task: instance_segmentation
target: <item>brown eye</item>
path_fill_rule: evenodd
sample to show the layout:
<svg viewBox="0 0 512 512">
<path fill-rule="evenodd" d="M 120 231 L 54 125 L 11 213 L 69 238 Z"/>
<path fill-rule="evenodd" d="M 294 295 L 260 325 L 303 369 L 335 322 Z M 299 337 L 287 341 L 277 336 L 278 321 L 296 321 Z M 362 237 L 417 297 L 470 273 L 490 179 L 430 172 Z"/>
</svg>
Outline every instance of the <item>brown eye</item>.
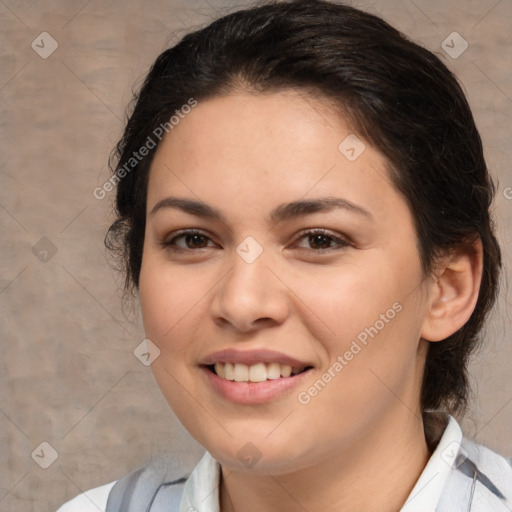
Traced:
<svg viewBox="0 0 512 512">
<path fill-rule="evenodd" d="M 307 249 L 312 249 L 317 252 L 339 249 L 350 246 L 350 243 L 340 237 L 330 234 L 321 228 L 316 230 L 311 230 L 303 233 L 299 240 L 306 239 L 309 247 L 305 247 Z M 304 246 L 300 247 L 304 248 Z"/>
<path fill-rule="evenodd" d="M 188 248 L 201 248 L 205 246 L 206 240 L 207 237 L 201 234 L 185 234 L 187 235 L 182 235 Z"/>
<path fill-rule="evenodd" d="M 187 250 L 200 249 L 208 247 L 208 242 L 212 240 L 202 232 L 193 230 L 186 230 L 163 242 L 162 245 L 166 248 L 177 250 Z M 177 242 L 181 240 L 181 244 Z"/>
<path fill-rule="evenodd" d="M 311 234 L 313 235 L 308 235 L 309 239 L 308 240 L 311 247 L 315 249 L 325 249 L 331 247 L 332 237 L 322 234 Z"/>
</svg>

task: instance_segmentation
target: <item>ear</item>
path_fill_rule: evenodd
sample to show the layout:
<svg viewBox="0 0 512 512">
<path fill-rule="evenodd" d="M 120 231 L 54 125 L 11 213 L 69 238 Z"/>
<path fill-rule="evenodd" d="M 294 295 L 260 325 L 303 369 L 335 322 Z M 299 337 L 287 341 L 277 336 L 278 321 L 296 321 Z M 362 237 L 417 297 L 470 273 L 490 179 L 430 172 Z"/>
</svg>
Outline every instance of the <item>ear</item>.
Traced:
<svg viewBox="0 0 512 512">
<path fill-rule="evenodd" d="M 441 265 L 435 270 L 429 295 L 428 307 L 422 327 L 421 336 L 424 340 L 435 342 L 447 338 L 463 326 L 469 319 L 476 305 L 480 288 L 483 265 L 483 251 L 481 241 L 479 237 L 474 243 L 457 250 L 444 258 Z"/>
</svg>

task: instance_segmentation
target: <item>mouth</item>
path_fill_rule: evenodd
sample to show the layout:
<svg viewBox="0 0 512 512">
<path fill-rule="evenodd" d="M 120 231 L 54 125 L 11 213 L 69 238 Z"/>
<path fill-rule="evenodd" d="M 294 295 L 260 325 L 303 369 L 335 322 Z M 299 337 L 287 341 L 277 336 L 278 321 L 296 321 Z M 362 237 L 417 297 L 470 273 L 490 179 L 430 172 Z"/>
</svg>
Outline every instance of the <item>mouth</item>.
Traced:
<svg viewBox="0 0 512 512">
<path fill-rule="evenodd" d="M 255 405 L 269 403 L 276 400 L 284 399 L 291 394 L 299 385 L 303 384 L 314 367 L 310 361 L 302 361 L 290 355 L 272 350 L 260 348 L 258 349 L 244 350 L 230 348 L 211 353 L 200 361 L 199 365 L 211 390 L 218 396 L 233 403 L 244 405 Z"/>
<path fill-rule="evenodd" d="M 220 378 L 228 381 L 258 383 L 271 380 L 286 379 L 303 373 L 311 369 L 313 366 L 294 366 L 272 362 L 260 362 L 249 365 L 241 363 L 221 362 L 203 366 L 209 371 L 213 373 Z"/>
</svg>

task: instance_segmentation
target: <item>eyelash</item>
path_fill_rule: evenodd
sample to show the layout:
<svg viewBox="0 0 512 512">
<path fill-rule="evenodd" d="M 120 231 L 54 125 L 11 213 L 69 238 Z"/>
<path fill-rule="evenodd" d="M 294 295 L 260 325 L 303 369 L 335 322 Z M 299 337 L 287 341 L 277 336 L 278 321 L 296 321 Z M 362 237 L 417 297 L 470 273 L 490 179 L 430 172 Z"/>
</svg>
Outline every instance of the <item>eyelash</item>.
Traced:
<svg viewBox="0 0 512 512">
<path fill-rule="evenodd" d="M 321 249 L 305 249 L 318 253 L 325 253 L 346 248 L 352 245 L 350 242 L 334 235 L 329 233 L 326 229 L 319 228 L 303 231 L 297 239 L 298 240 L 308 236 L 322 235 L 338 244 L 338 247 L 332 247 Z M 212 239 L 205 233 L 196 229 L 188 229 L 177 232 L 170 240 L 161 242 L 161 245 L 166 249 L 175 252 L 186 252 L 209 248 L 207 247 L 201 247 L 196 249 L 176 247 L 174 244 L 177 239 L 187 236 L 199 235 L 210 240 Z"/>
</svg>

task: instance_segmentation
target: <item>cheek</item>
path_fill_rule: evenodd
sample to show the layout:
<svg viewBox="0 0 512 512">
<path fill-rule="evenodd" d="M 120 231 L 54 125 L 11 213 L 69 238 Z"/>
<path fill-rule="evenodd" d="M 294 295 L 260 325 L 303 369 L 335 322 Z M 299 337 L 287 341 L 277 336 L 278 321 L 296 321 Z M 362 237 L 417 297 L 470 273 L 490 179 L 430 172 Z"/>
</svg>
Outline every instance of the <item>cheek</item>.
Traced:
<svg viewBox="0 0 512 512">
<path fill-rule="evenodd" d="M 301 280 L 306 286 L 300 289 L 307 295 L 307 303 L 313 305 L 321 321 L 316 324 L 326 326 L 321 337 L 317 333 L 317 339 L 321 339 L 326 355 L 326 365 L 336 377 L 325 376 L 333 382 L 323 394 L 334 410 L 341 408 L 379 407 L 394 396 L 388 389 L 403 389 L 416 373 L 418 343 L 421 326 L 422 310 L 421 268 L 416 253 L 412 252 L 388 258 L 383 254 L 377 256 L 369 254 L 355 265 L 332 269 L 332 276 L 310 277 Z"/>
<path fill-rule="evenodd" d="M 176 335 L 179 330 L 180 325 L 190 312 L 194 305 L 198 302 L 197 298 L 198 294 L 194 287 L 193 281 L 180 279 L 181 272 L 169 272 L 168 265 L 151 255 L 144 256 L 142 265 L 139 283 L 139 297 L 145 333 L 147 338 L 151 339 L 159 348 L 161 352 L 176 351 L 180 349 L 180 337 Z"/>
<path fill-rule="evenodd" d="M 139 284 L 139 295 L 144 324 L 147 336 L 152 335 L 157 339 L 161 339 L 169 335 L 177 322 L 187 314 L 187 310 L 191 310 L 191 305 L 199 300 L 198 279 L 188 279 L 186 269 L 171 266 L 163 254 L 144 248 Z"/>
<path fill-rule="evenodd" d="M 398 327 L 402 322 L 403 313 L 396 310 L 407 307 L 408 313 L 417 310 L 417 294 L 410 292 L 419 286 L 421 275 L 411 259 L 407 259 L 408 265 L 386 261 L 384 256 L 378 257 L 368 253 L 357 262 L 313 272 L 303 272 L 296 276 L 293 288 L 304 304 L 303 310 L 310 309 L 310 315 L 302 315 L 303 319 L 311 316 L 310 332 L 316 323 L 318 336 L 332 345 L 331 350 L 344 350 L 346 344 L 360 335 L 361 340 L 369 336 L 366 329 L 375 332 L 376 328 L 380 336 Z"/>
<path fill-rule="evenodd" d="M 168 293 L 169 290 L 164 276 L 159 273 L 157 267 L 151 264 L 151 258 L 144 258 L 139 283 L 139 296 L 144 326 L 146 336 L 158 345 L 165 332 L 171 328 L 173 319 L 169 316 L 169 312 L 174 310 L 173 303 L 172 294 Z"/>
<path fill-rule="evenodd" d="M 191 307 L 197 303 L 197 294 L 189 281 L 185 282 L 179 276 L 184 274 L 177 272 L 169 272 L 169 267 L 150 254 L 144 256 L 139 282 L 139 297 L 145 335 L 149 339 L 159 348 L 160 354 L 151 365 L 151 369 L 161 391 L 171 407 L 176 411 L 186 410 L 187 405 L 181 386 L 188 381 L 186 362 L 190 355 L 190 340 L 194 335 L 191 324 L 186 324 L 195 308 Z M 187 388 L 194 393 L 189 381 Z"/>
<path fill-rule="evenodd" d="M 418 361 L 418 347 L 422 313 L 421 272 L 411 259 L 408 266 L 385 264 L 370 266 L 349 272 L 345 277 L 332 282 L 333 292 L 322 297 L 318 296 L 315 303 L 317 310 L 322 312 L 322 319 L 329 324 L 332 335 L 323 337 L 328 359 L 328 367 L 335 376 L 325 375 L 330 383 L 322 393 L 331 410 L 357 410 L 360 417 L 380 409 L 397 399 L 390 390 L 396 390 L 397 394 L 410 393 L 409 385 L 415 385 Z"/>
</svg>

